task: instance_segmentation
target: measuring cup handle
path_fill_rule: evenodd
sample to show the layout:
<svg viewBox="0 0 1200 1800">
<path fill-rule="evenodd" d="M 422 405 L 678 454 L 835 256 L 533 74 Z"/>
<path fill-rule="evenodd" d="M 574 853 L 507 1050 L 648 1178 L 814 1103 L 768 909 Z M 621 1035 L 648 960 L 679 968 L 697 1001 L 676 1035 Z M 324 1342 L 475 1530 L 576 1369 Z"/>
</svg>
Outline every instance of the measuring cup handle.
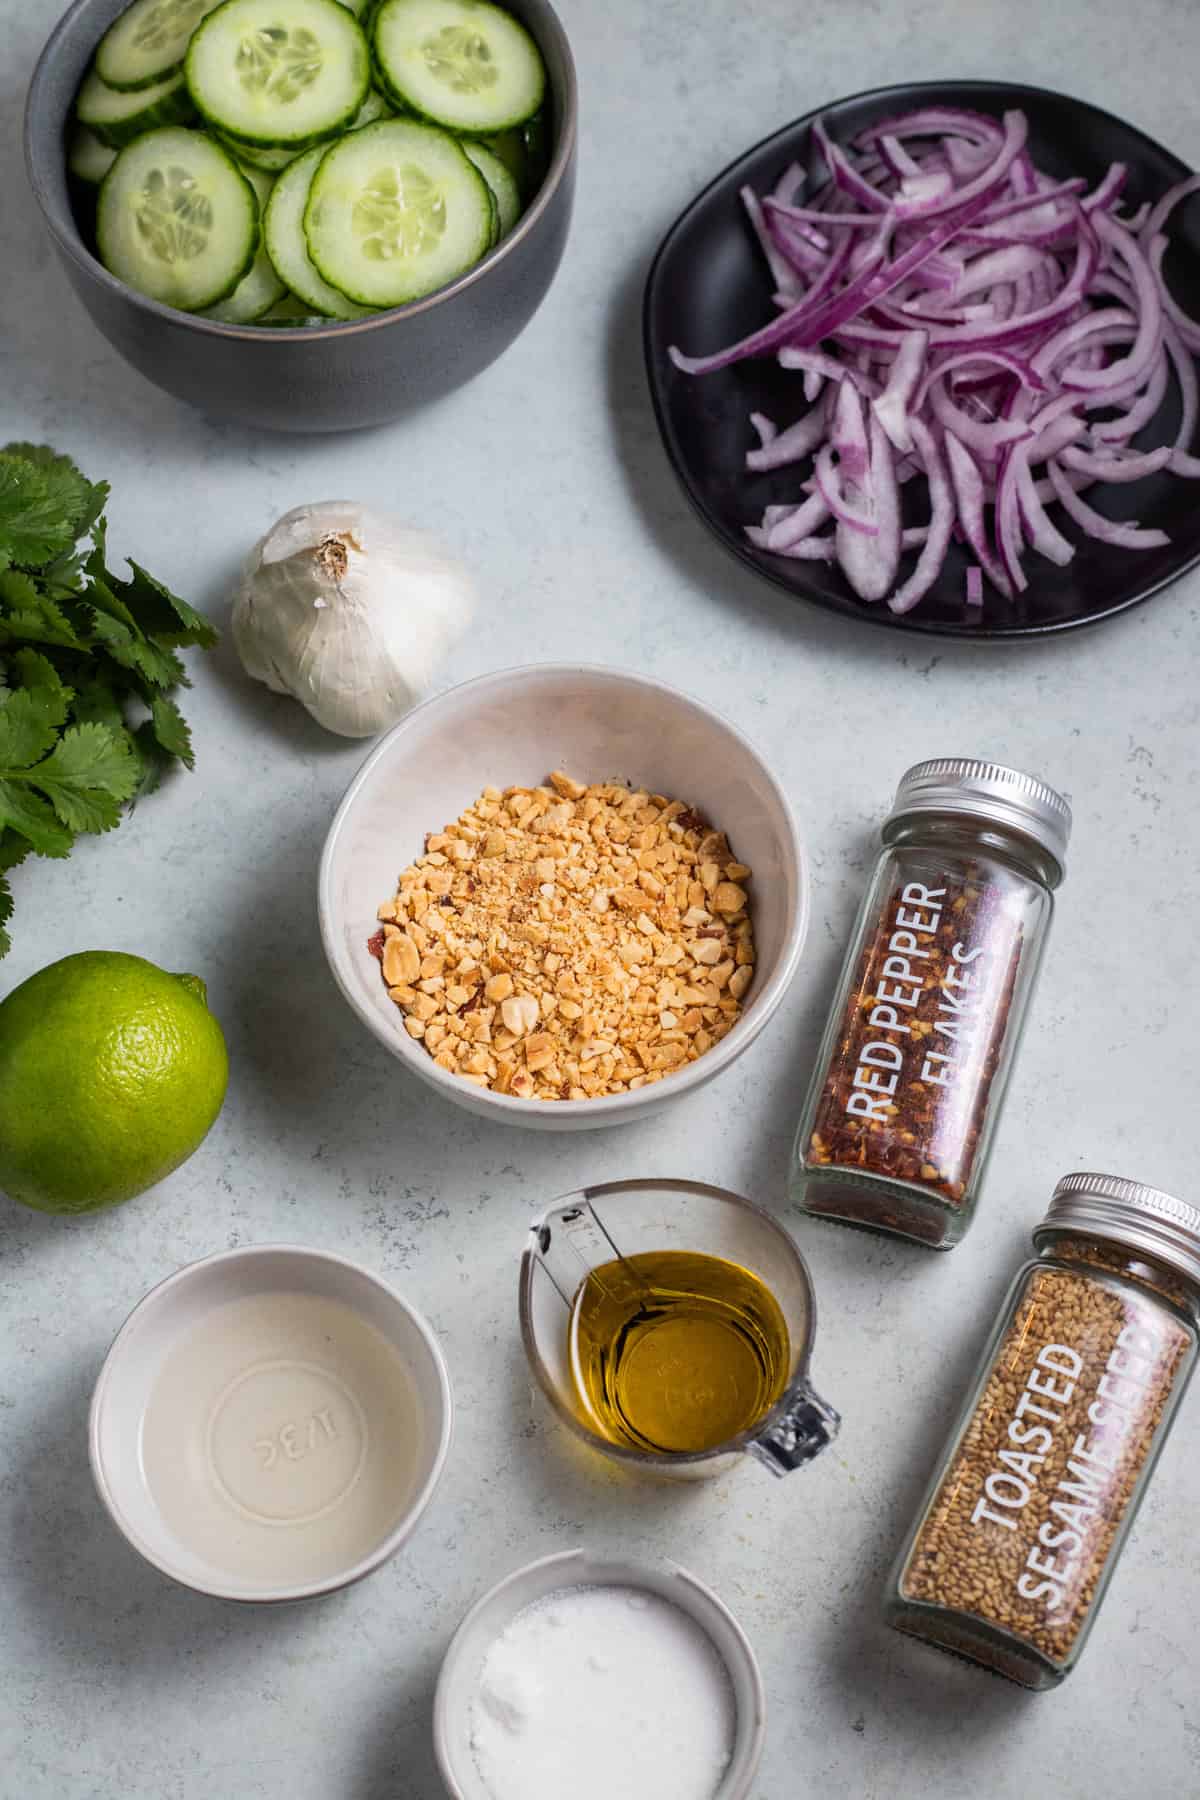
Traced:
<svg viewBox="0 0 1200 1800">
<path fill-rule="evenodd" d="M 750 1446 L 750 1451 L 777 1476 L 782 1476 L 809 1462 L 832 1442 L 840 1429 L 841 1417 L 805 1380 L 792 1389 L 786 1412 L 760 1437 Z"/>
</svg>

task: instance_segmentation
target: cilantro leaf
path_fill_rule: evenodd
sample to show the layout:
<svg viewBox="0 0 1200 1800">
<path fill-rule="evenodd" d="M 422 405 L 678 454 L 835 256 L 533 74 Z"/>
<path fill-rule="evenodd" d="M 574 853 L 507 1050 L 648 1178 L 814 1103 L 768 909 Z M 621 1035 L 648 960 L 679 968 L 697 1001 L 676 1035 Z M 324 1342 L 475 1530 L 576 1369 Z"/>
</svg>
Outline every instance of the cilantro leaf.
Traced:
<svg viewBox="0 0 1200 1800">
<path fill-rule="evenodd" d="M 140 771 L 126 735 L 99 724 L 85 724 L 67 729 L 49 757 L 27 771 L 24 779 L 39 789 L 50 801 L 61 822 L 73 831 L 96 832 L 108 830 L 119 823 L 121 803 L 132 797 Z"/>
<path fill-rule="evenodd" d="M 131 733 L 134 753 L 139 763 L 139 778 L 134 797 L 135 801 L 157 791 L 174 758 L 159 743 L 152 720 L 146 720 Z"/>
<path fill-rule="evenodd" d="M 10 452 L 0 452 L 0 569 L 13 565 L 34 569 L 71 550 L 76 540 L 72 522 L 79 505 L 74 476 L 66 471 L 37 466 Z"/>
<path fill-rule="evenodd" d="M 63 683 L 58 672 L 48 658 L 33 650 L 27 648 L 16 651 L 11 658 L 12 667 L 19 679 L 20 685 L 29 690 L 41 690 L 54 695 L 61 695 L 64 706 L 74 699 L 73 690 Z"/>
<path fill-rule="evenodd" d="M 71 715 L 75 723 L 99 723 L 118 731 L 124 728 L 125 721 L 122 704 L 115 689 L 108 668 L 100 665 L 92 676 L 79 681 L 71 708 Z"/>
<path fill-rule="evenodd" d="M 209 622 L 134 561 L 127 580 L 108 570 L 104 513 L 108 485 L 90 482 L 69 458 L 47 446 L 18 443 L 0 449 L 0 957 L 11 947 L 7 928 L 13 905 L 8 873 L 29 853 L 61 858 L 69 853 L 78 832 L 104 832 L 119 824 L 122 806 L 155 788 L 174 762 L 193 763 L 189 729 L 171 693 L 189 682 L 177 650 L 190 645 L 211 646 L 218 636 Z M 141 722 L 134 728 L 126 717 L 134 702 Z"/>
<path fill-rule="evenodd" d="M 66 690 L 59 683 L 56 689 L 19 688 L 10 692 L 0 707 L 0 777 L 25 771 L 45 757 L 55 744 L 67 714 Z"/>
<path fill-rule="evenodd" d="M 0 641 L 22 640 L 71 649 L 85 648 L 68 617 L 50 596 L 41 591 L 31 576 L 12 569 L 0 573 Z"/>
<path fill-rule="evenodd" d="M 156 741 L 169 755 L 181 761 L 190 769 L 195 764 L 189 729 L 179 709 L 171 699 L 164 695 L 156 695 L 151 702 L 151 713 L 153 730 Z"/>
<path fill-rule="evenodd" d="M 133 572 L 133 581 L 116 584 L 128 606 L 136 613 L 143 630 L 169 644 L 212 648 L 218 642 L 219 633 L 209 620 L 182 600 L 135 561 L 129 558 L 129 565 Z"/>
<path fill-rule="evenodd" d="M 93 632 L 110 656 L 123 667 L 135 672 L 153 687 L 168 688 L 178 685 L 190 685 L 183 665 L 173 652 L 137 635 L 128 627 L 99 609 L 92 608 Z"/>
<path fill-rule="evenodd" d="M 69 854 L 74 842 L 74 832 L 56 818 L 54 810 L 48 802 L 17 781 L 0 779 L 0 834 L 7 827 L 27 839 L 31 849 L 39 855 L 63 859 Z"/>
<path fill-rule="evenodd" d="M 53 473 L 58 484 L 58 489 L 66 505 L 65 520 L 71 531 L 72 543 L 93 525 L 102 512 L 110 490 L 107 483 L 90 484 L 70 458 L 47 445 L 37 445 L 26 442 L 14 442 L 4 446 L 4 454 L 15 456 L 33 466 Z"/>
</svg>

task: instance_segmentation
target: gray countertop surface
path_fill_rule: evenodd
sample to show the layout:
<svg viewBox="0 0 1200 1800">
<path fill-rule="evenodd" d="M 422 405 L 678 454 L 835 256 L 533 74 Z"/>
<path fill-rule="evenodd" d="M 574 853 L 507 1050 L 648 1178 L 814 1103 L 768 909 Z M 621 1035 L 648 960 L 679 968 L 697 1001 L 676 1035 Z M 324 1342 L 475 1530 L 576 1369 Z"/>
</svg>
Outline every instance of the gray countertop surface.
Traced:
<svg viewBox="0 0 1200 1800">
<path fill-rule="evenodd" d="M 221 1120 L 197 1156 L 152 1194 L 110 1215 L 72 1223 L 0 1207 L 0 1794 L 24 1800 L 437 1800 L 429 1717 L 439 1660 L 455 1624 L 481 1590 L 524 1561 L 577 1543 L 681 1560 L 736 1609 L 763 1663 L 771 1718 L 754 1800 L 1071 1796 L 1071 1800 L 1200 1794 L 1200 1713 L 1193 1641 L 1199 1599 L 1200 1399 L 1182 1412 L 1080 1670 L 1058 1693 L 1035 1698 L 886 1631 L 879 1590 L 1003 1293 L 1056 1177 L 1075 1167 L 1115 1169 L 1195 1198 L 1197 745 L 1200 728 L 1200 574 L 1100 630 L 1001 649 L 907 640 L 793 606 L 730 563 L 695 522 L 662 456 L 643 383 L 638 309 L 648 256 L 685 201 L 742 148 L 824 100 L 903 77 L 1004 77 L 1063 88 L 1122 115 L 1200 165 L 1200 14 L 1193 1 L 915 0 L 911 3 L 635 0 L 619 8 L 562 0 L 585 96 L 578 205 L 564 267 L 543 309 L 513 350 L 471 386 L 405 424 L 335 440 L 263 437 L 204 418 L 157 392 L 117 361 L 70 295 L 26 192 L 18 147 L 22 93 L 53 8 L 2 0 L 2 435 L 53 441 L 113 485 L 110 538 L 221 619 L 237 560 L 278 513 L 302 501 L 350 495 L 435 527 L 478 569 L 486 598 L 477 625 L 439 676 L 445 684 L 522 659 L 621 661 L 679 684 L 726 712 L 763 748 L 793 797 L 811 857 L 816 899 L 809 945 L 781 1013 L 719 1082 L 643 1125 L 582 1136 L 506 1132 L 417 1090 L 353 1020 L 326 971 L 315 926 L 315 863 L 334 805 L 364 753 L 243 678 L 230 645 L 193 664 L 197 769 L 139 807 L 116 836 L 18 871 L 14 951 L 0 969 L 2 991 L 65 952 L 103 945 L 202 973 L 230 1043 L 235 1075 Z M 756 1466 L 701 1487 L 634 1486 L 574 1458 L 531 1392 L 515 1321 L 515 1268 L 526 1222 L 545 1199 L 584 1181 L 669 1173 L 724 1183 L 781 1210 L 790 1138 L 876 826 L 907 763 L 944 751 L 985 755 L 1039 771 L 1073 797 L 1076 839 L 1047 963 L 974 1231 L 951 1259 L 793 1219 L 820 1295 L 815 1377 L 846 1418 L 838 1445 L 813 1468 L 778 1484 Z M 138 1559 L 100 1511 L 84 1446 L 87 1400 L 110 1337 L 146 1289 L 183 1263 L 227 1246 L 286 1238 L 361 1257 L 425 1309 L 445 1345 L 458 1401 L 457 1435 L 441 1491 L 406 1551 L 354 1591 L 297 1609 L 236 1609 L 177 1588 Z"/>
</svg>

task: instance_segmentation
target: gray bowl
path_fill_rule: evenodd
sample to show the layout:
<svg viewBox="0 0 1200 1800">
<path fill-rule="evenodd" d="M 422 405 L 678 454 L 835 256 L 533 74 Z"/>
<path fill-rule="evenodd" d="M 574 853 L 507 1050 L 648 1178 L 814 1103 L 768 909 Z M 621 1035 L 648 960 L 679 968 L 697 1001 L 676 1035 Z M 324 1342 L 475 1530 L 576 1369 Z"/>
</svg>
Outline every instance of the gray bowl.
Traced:
<svg viewBox="0 0 1200 1800">
<path fill-rule="evenodd" d="M 129 0 L 76 0 L 50 36 L 31 79 L 25 118 L 25 151 L 31 185 L 69 280 L 98 329 L 126 360 L 155 385 L 207 411 L 267 429 L 309 432 L 344 430 L 380 424 L 462 385 L 495 360 L 519 335 L 542 302 L 561 260 L 572 210 L 577 136 L 577 86 L 572 56 L 562 25 L 547 0 L 503 0 L 535 37 L 547 65 L 553 154 L 544 184 L 513 231 L 479 264 L 443 288 L 415 303 L 359 321 L 296 330 L 230 326 L 180 312 L 138 294 L 108 273 L 85 245 L 73 216 L 65 165 L 64 133 L 78 85 L 100 38 Z"/>
</svg>

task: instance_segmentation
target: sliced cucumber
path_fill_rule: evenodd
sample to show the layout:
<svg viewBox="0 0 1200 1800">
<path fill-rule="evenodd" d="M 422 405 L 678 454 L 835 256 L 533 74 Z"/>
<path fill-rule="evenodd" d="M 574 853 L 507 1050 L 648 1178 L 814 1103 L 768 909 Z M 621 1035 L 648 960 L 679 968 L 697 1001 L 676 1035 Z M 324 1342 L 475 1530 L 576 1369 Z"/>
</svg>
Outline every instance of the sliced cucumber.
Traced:
<svg viewBox="0 0 1200 1800">
<path fill-rule="evenodd" d="M 213 134 L 245 169 L 253 168 L 259 172 L 276 175 L 303 153 L 302 149 L 279 149 L 245 144 L 238 140 L 223 133 L 214 131 Z"/>
<path fill-rule="evenodd" d="M 258 202 L 252 185 L 221 146 L 202 132 L 167 127 L 148 133 L 120 153 L 102 184 L 98 201 L 97 240 L 102 261 L 112 274 L 148 297 L 187 311 L 202 311 L 233 293 L 252 266 L 259 244 Z"/>
<path fill-rule="evenodd" d="M 264 247 L 260 247 L 249 272 L 228 297 L 205 311 L 203 316 L 231 324 L 248 324 L 256 322 L 283 299 L 287 291 L 277 274 Z"/>
<path fill-rule="evenodd" d="M 262 327 L 294 329 L 328 324 L 329 320 L 324 315 L 316 314 L 295 296 L 289 294 L 254 323 Z"/>
<path fill-rule="evenodd" d="M 71 175 L 80 181 L 90 185 L 99 185 L 116 159 L 117 151 L 105 144 L 87 127 L 76 123 L 71 129 L 68 152 L 68 169 Z"/>
<path fill-rule="evenodd" d="M 304 216 L 313 177 L 326 152 L 323 146 L 317 146 L 294 161 L 276 180 L 264 217 L 264 237 L 267 250 L 279 278 L 309 311 L 335 318 L 350 319 L 362 316 L 363 310 L 322 278 L 310 259 L 304 229 Z"/>
<path fill-rule="evenodd" d="M 545 89 L 545 70 L 539 50 L 527 31 L 510 14 L 485 0 L 383 0 L 374 18 L 372 37 L 375 60 L 385 89 L 403 105 L 422 116 L 455 131 L 487 135 L 522 123 L 541 107 Z"/>
<path fill-rule="evenodd" d="M 193 113 L 182 72 L 175 72 L 164 80 L 133 92 L 120 92 L 107 86 L 93 68 L 84 79 L 76 100 L 76 118 L 106 144 L 118 150 L 149 130 L 186 121 Z"/>
<path fill-rule="evenodd" d="M 366 99 L 371 71 L 366 40 L 352 13 L 337 0 L 226 0 L 202 22 L 192 39 L 185 61 L 186 82 L 198 110 L 217 130 L 255 146 L 301 149 L 348 127 Z"/>
<path fill-rule="evenodd" d="M 192 34 L 206 14 L 220 4 L 222 0 L 135 0 L 102 37 L 96 52 L 96 71 L 111 88 L 132 91 L 150 86 L 181 67 Z"/>
<path fill-rule="evenodd" d="M 255 322 L 265 313 L 284 299 L 287 294 L 286 286 L 279 278 L 267 252 L 264 241 L 260 241 L 259 249 L 249 271 L 231 294 L 206 311 L 204 316 L 233 324 L 247 324 Z M 276 179 L 265 171 L 247 166 L 242 170 L 255 192 L 259 208 L 260 225 Z"/>
<path fill-rule="evenodd" d="M 366 99 L 352 123 L 351 129 L 359 129 L 381 118 L 391 116 L 392 109 L 389 103 L 377 88 L 370 88 Z"/>
<path fill-rule="evenodd" d="M 493 205 L 486 182 L 451 136 L 433 127 L 405 119 L 386 119 L 350 134 L 324 153 L 313 179 L 303 223 L 310 257 L 322 277 L 365 307 L 385 308 L 406 303 L 445 284 L 474 263 L 492 246 Z"/>
<path fill-rule="evenodd" d="M 464 152 L 483 177 L 495 201 L 498 215 L 496 241 L 506 236 L 520 216 L 522 208 L 517 182 L 501 158 L 484 145 L 468 139 L 461 144 Z"/>
</svg>

